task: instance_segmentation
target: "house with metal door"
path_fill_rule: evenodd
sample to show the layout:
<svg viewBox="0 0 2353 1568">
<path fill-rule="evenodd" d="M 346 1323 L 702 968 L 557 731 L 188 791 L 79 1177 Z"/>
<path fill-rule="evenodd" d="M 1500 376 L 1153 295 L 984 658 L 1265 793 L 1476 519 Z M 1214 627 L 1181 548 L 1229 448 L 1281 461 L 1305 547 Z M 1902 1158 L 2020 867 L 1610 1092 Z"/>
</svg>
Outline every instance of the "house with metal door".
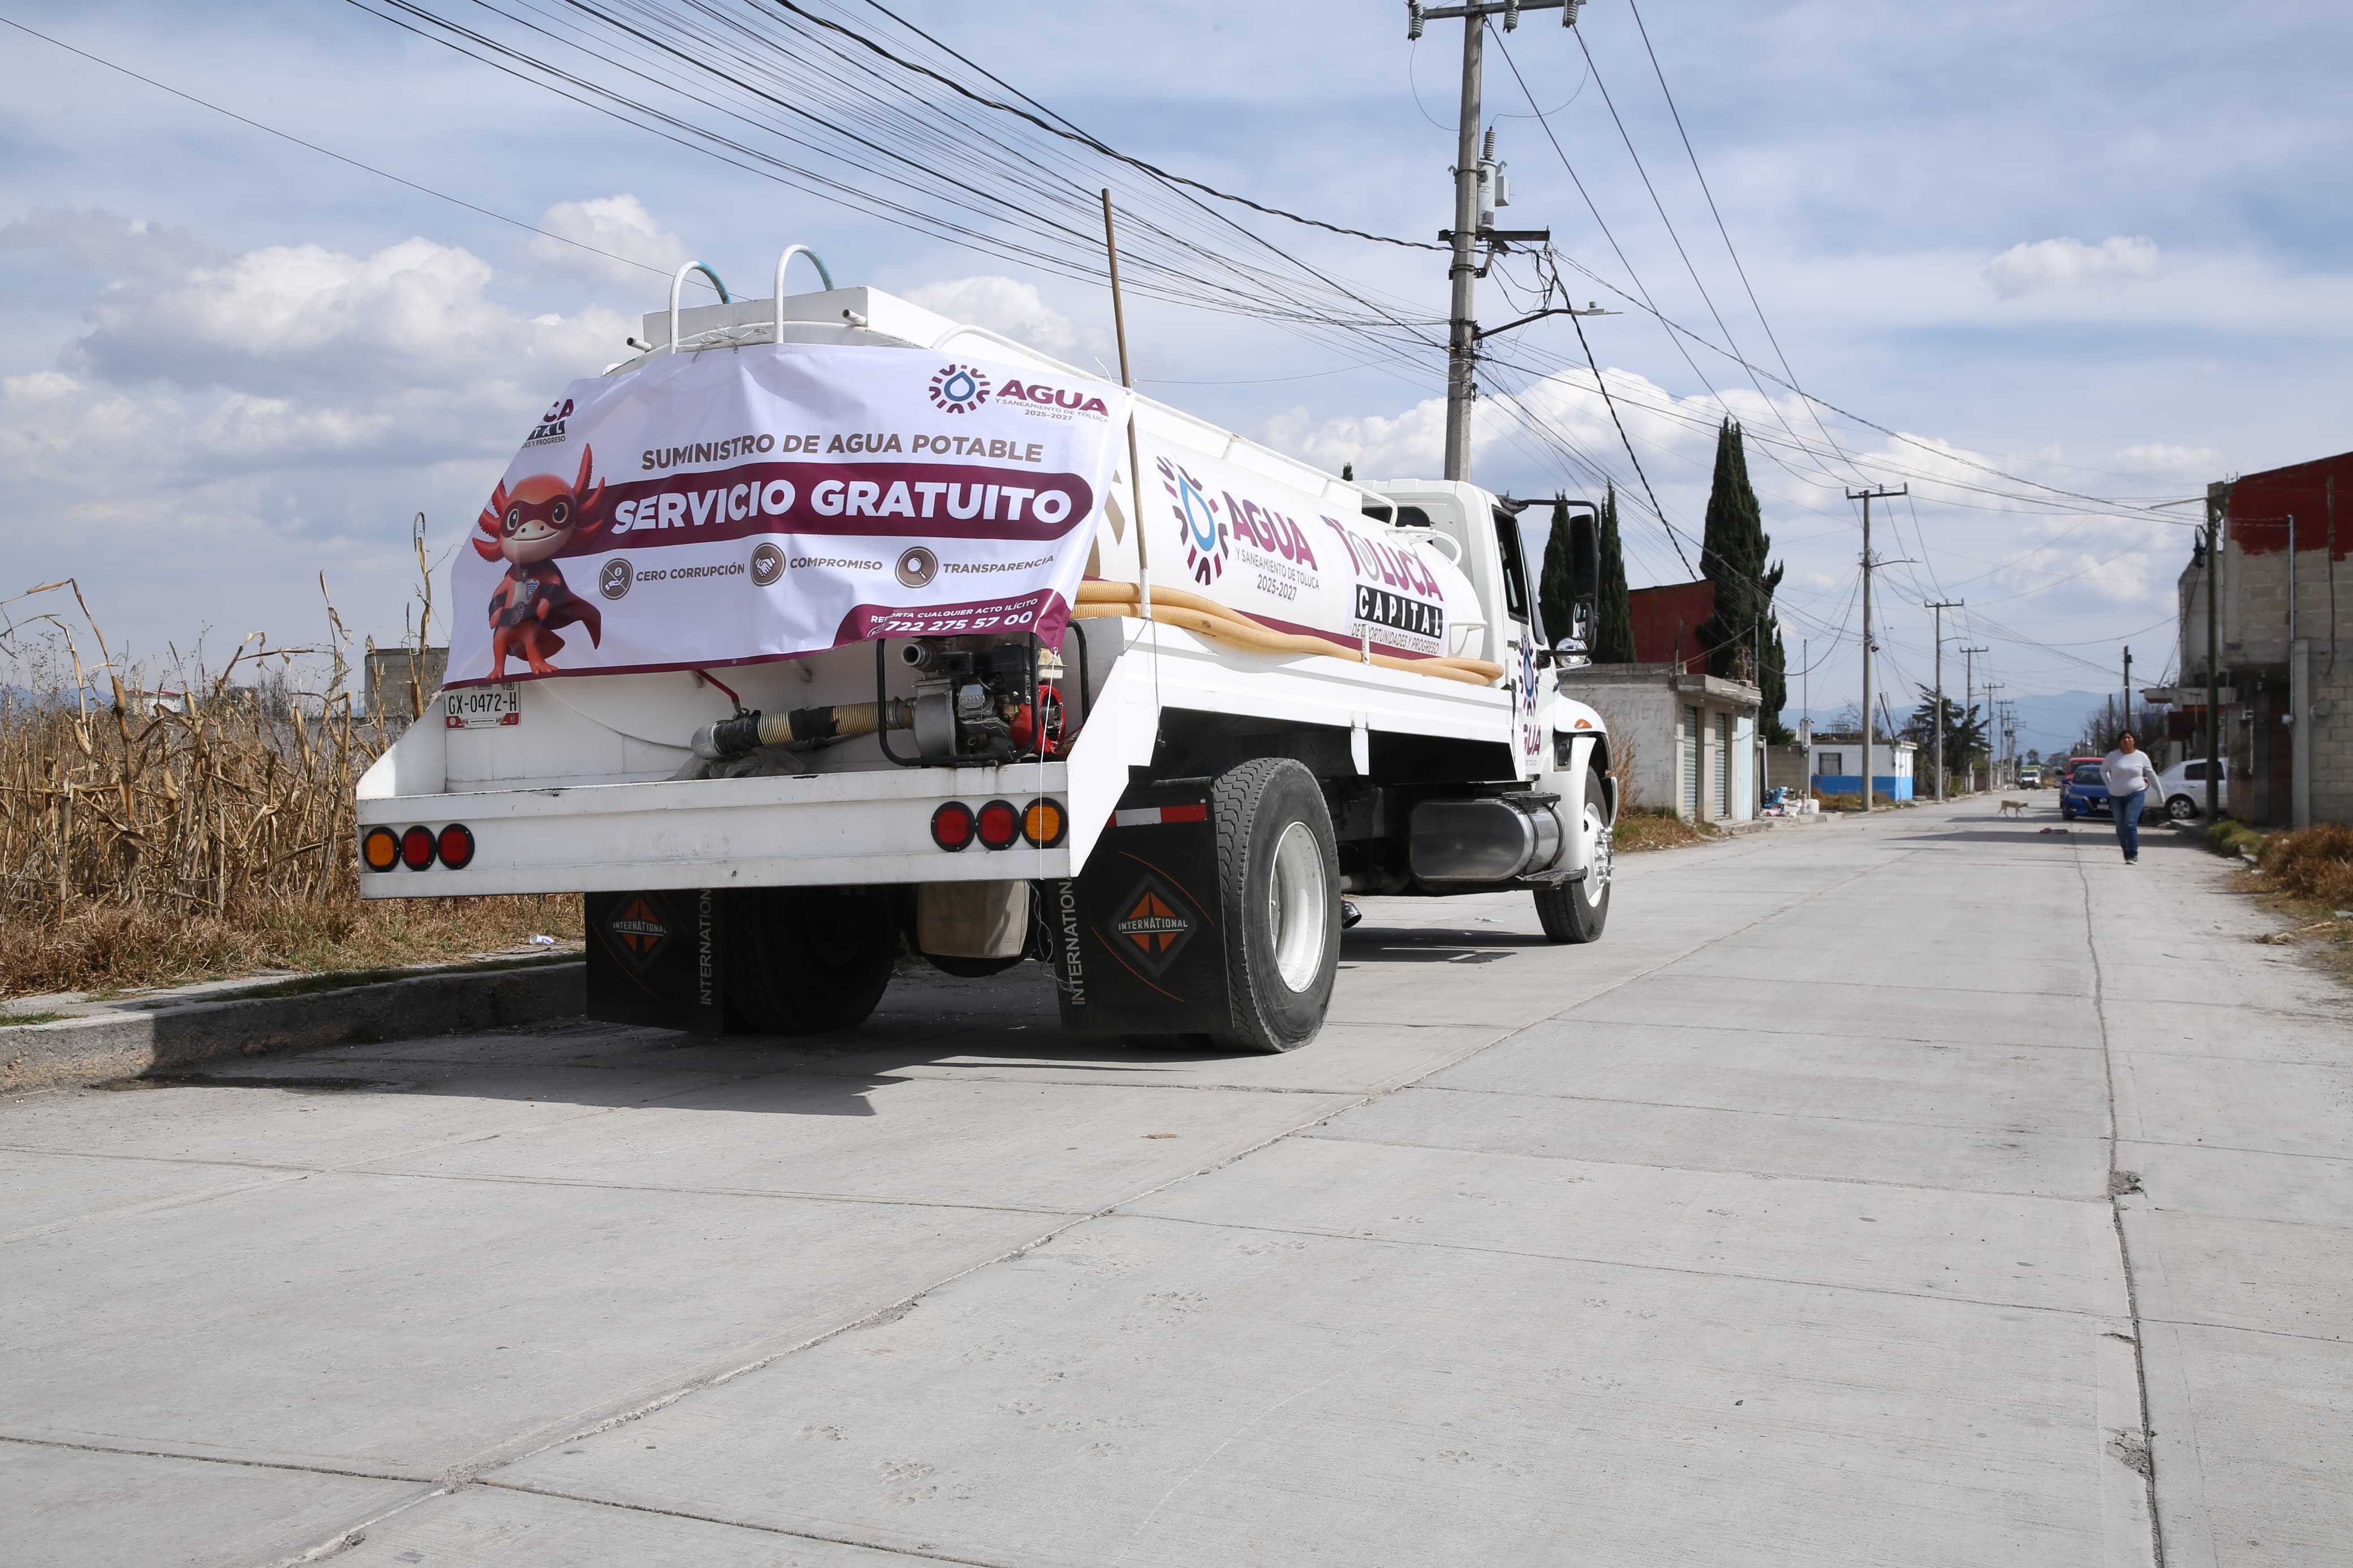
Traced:
<svg viewBox="0 0 2353 1568">
<path fill-rule="evenodd" d="M 1746 820 L 1755 816 L 1759 795 L 1757 724 L 1761 694 L 1754 684 L 1687 672 L 1676 663 L 1594 665 L 1559 672 L 1562 691 L 1598 709 L 1609 727 L 1613 758 L 1623 777 L 1621 808 L 1672 811 L 1690 821 Z"/>
</svg>

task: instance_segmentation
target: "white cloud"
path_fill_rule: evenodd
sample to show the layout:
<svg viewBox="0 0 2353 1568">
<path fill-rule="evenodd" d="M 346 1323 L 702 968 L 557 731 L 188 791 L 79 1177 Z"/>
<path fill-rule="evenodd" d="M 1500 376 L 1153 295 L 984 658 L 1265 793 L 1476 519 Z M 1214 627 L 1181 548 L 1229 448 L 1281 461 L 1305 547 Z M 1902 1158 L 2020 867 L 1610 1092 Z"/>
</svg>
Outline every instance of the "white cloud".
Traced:
<svg viewBox="0 0 2353 1568">
<path fill-rule="evenodd" d="M 39 209 L 0 227 L 0 249 L 46 251 L 80 268 L 117 275 L 145 277 L 216 262 L 221 255 L 216 245 L 188 230 L 153 224 L 144 219 L 127 219 L 100 209 Z"/>
<path fill-rule="evenodd" d="M 682 237 L 662 229 L 636 195 L 624 193 L 581 202 L 563 202 L 547 208 L 537 226 L 548 233 L 533 236 L 527 249 L 534 260 L 552 269 L 580 274 L 606 281 L 642 288 L 649 281 L 647 266 L 670 272 L 694 257 Z"/>
<path fill-rule="evenodd" d="M 2201 482 L 2220 476 L 2225 460 L 2218 451 L 2205 447 L 2189 447 L 2158 443 L 2135 446 L 2116 452 L 2114 461 L 2126 472 L 2189 482 Z"/>
<path fill-rule="evenodd" d="M 2064 237 L 2020 244 L 1996 257 L 1984 271 L 1997 296 L 2005 300 L 2048 290 L 2080 288 L 2087 285 L 2113 287 L 2132 279 L 2156 277 L 2160 255 L 2155 242 L 2140 237 L 2113 237 L 2096 246 Z"/>
<path fill-rule="evenodd" d="M 311 625 L 322 569 L 353 625 L 366 631 L 396 628 L 414 569 L 405 561 L 409 514 L 427 511 L 436 552 L 456 540 L 538 410 L 554 392 L 613 358 L 627 326 L 608 311 L 527 315 L 497 299 L 494 268 L 468 251 L 414 237 L 360 257 L 309 244 L 223 255 L 193 236 L 157 236 L 109 215 L 70 214 L 67 221 L 10 226 L 10 239 L 113 261 L 114 275 L 84 303 L 85 331 L 65 342 L 57 367 L 0 378 L 0 466 L 16 487 L 0 542 L 15 586 L 73 574 L 111 603 L 171 606 L 153 635 L 185 639 L 195 618 L 294 637 Z"/>
<path fill-rule="evenodd" d="M 1109 359 L 1117 346 L 1102 327 L 1083 327 L 1045 301 L 1034 285 L 994 275 L 962 278 L 923 285 L 907 291 L 911 301 L 955 321 L 988 329 L 1084 369 Z"/>
</svg>

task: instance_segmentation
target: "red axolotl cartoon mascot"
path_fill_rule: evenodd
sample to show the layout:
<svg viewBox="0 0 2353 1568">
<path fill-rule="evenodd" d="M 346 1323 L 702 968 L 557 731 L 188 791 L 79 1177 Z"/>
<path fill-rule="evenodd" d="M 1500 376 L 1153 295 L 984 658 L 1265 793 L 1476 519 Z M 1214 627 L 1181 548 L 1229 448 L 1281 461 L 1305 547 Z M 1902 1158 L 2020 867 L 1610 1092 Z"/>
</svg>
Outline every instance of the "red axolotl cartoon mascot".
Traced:
<svg viewBox="0 0 2353 1568">
<path fill-rule="evenodd" d="M 571 592 L 554 559 L 577 536 L 595 532 L 604 526 L 605 485 L 590 486 L 593 452 L 585 447 L 577 477 L 569 486 L 555 475 L 533 475 L 520 480 L 511 493 L 501 481 L 477 522 L 483 536 L 470 542 L 482 559 L 511 563 L 488 605 L 491 637 L 491 679 L 502 679 L 509 653 L 521 653 L 533 674 L 556 673 L 551 659 L 565 645 L 555 628 L 576 623 L 586 624 L 593 643 L 601 646 L 601 616 L 598 607 Z"/>
</svg>

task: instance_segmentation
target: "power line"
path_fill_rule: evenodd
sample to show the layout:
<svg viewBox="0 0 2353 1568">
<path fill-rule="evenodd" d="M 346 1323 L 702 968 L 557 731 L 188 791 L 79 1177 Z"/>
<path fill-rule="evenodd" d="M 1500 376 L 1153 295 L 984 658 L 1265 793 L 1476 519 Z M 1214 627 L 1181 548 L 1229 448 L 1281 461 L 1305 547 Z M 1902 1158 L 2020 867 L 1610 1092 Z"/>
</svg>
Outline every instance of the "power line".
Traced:
<svg viewBox="0 0 2353 1568">
<path fill-rule="evenodd" d="M 628 257 L 549 230 L 396 174 L 259 121 L 3 16 L 0 23 L 103 68 L 297 146 L 476 214 L 659 276 L 669 277 L 670 269 Z"/>
</svg>

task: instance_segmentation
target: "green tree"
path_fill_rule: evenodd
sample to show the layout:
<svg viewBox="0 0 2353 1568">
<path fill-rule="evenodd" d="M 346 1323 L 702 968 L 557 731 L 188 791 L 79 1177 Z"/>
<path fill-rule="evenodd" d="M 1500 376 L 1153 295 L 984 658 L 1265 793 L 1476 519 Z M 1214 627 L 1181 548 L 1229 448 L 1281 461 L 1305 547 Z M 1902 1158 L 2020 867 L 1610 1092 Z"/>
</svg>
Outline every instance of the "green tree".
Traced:
<svg viewBox="0 0 2353 1568">
<path fill-rule="evenodd" d="M 1576 583 L 1569 511 L 1565 495 L 1556 497 L 1539 582 L 1539 608 L 1547 634 L 1556 640 L 1569 634 L 1574 624 L 1573 608 L 1580 587 L 1588 587 L 1595 600 L 1595 624 L 1589 635 L 1588 656 L 1594 663 L 1631 663 L 1634 659 L 1623 558 L 1613 485 L 1600 510 L 1598 547 L 1598 582 L 1590 586 Z"/>
<path fill-rule="evenodd" d="M 1633 663 L 1636 659 L 1617 503 L 1613 485 L 1608 489 L 1602 512 L 1599 549 L 1599 580 L 1597 595 L 1596 633 L 1590 657 L 1596 664 Z"/>
<path fill-rule="evenodd" d="M 1962 775 L 1973 763 L 1982 766 L 1989 760 L 1988 727 L 1977 706 L 1963 706 L 1949 695 L 1944 700 L 1945 767 L 1948 775 Z M 1932 688 L 1919 687 L 1922 700 L 1909 715 L 1900 731 L 1901 738 L 1915 742 L 1920 748 L 1916 762 L 1924 775 L 1935 765 L 1935 742 L 1937 721 L 1937 701 Z"/>
<path fill-rule="evenodd" d="M 1786 657 L 1781 646 L 1773 602 L 1784 568 L 1769 563 L 1770 540 L 1762 524 L 1760 506 L 1748 477 L 1742 428 L 1728 418 L 1720 426 L 1714 477 L 1704 527 L 1701 571 L 1713 588 L 1714 613 L 1696 633 L 1711 675 L 1752 679 L 1761 688 L 1761 718 L 1769 737 L 1780 744 L 1788 734 L 1780 717 L 1786 703 Z"/>
</svg>

